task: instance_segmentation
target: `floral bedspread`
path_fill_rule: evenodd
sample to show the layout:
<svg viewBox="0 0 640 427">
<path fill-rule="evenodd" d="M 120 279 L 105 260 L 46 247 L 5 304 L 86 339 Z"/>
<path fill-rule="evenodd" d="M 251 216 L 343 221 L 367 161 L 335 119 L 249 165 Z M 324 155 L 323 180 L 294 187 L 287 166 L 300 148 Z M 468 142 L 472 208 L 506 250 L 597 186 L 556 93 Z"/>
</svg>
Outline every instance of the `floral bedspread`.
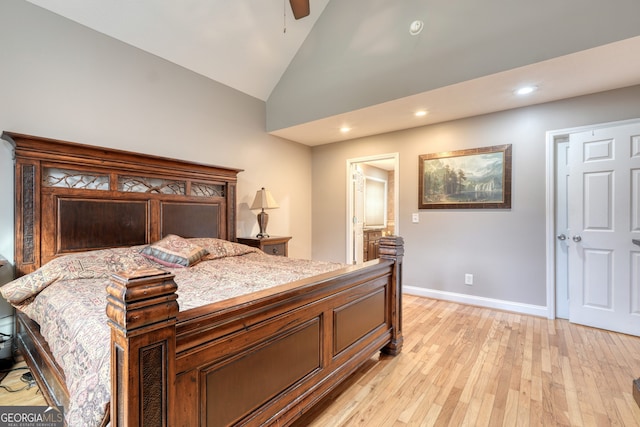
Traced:
<svg viewBox="0 0 640 427">
<path fill-rule="evenodd" d="M 69 427 L 100 425 L 110 399 L 110 345 L 110 330 L 107 324 L 106 307 L 106 287 L 111 273 L 139 267 L 163 267 L 139 254 L 141 247 L 102 250 L 70 255 L 53 260 L 36 272 L 18 279 L 0 288 L 2 295 L 41 326 L 41 333 L 47 341 L 54 357 L 64 371 L 70 396 L 70 404 L 65 415 Z M 267 255 L 254 248 L 216 239 L 192 239 L 210 252 L 202 261 L 189 268 L 172 268 L 178 288 L 178 303 L 182 311 L 341 268 L 343 264 L 294 259 Z"/>
</svg>

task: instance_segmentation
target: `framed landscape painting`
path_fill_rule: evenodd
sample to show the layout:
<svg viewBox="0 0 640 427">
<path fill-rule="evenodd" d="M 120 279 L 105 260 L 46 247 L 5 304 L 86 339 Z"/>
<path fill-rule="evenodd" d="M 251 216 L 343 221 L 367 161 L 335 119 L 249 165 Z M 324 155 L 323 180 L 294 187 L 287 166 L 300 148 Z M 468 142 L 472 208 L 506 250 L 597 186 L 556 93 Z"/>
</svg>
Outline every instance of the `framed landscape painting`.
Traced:
<svg viewBox="0 0 640 427">
<path fill-rule="evenodd" d="M 511 209 L 511 183 L 512 149 L 511 144 L 439 153 L 419 155 L 419 209 Z"/>
</svg>

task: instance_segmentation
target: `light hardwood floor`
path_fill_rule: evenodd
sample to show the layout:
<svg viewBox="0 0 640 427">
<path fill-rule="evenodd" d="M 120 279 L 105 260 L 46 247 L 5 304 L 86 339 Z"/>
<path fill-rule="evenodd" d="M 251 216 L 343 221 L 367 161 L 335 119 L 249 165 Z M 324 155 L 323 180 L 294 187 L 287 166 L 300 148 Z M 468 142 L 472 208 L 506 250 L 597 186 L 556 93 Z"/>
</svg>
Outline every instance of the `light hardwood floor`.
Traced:
<svg viewBox="0 0 640 427">
<path fill-rule="evenodd" d="M 404 345 L 401 355 L 377 357 L 353 375 L 345 386 L 328 396 L 325 401 L 297 423 L 296 427 L 357 426 L 590 426 L 640 426 L 640 409 L 632 397 L 632 381 L 640 375 L 640 338 L 575 325 L 563 320 L 551 320 L 405 295 L 403 303 Z"/>
<path fill-rule="evenodd" d="M 632 380 L 640 376 L 640 338 L 571 324 L 563 320 L 553 320 L 403 295 L 404 347 L 399 356 L 376 356 L 312 411 L 296 423 L 296 427 L 391 426 L 640 426 L 640 409 L 632 397 Z M 25 397 L 39 396 L 33 388 L 10 396 L 13 402 L 32 405 L 18 396 L 26 392 Z M 0 404 L 9 405 L 8 394 L 0 389 Z"/>
<path fill-rule="evenodd" d="M 28 384 L 21 380 L 22 375 L 29 370 L 24 362 L 20 362 L 12 367 L 12 371 L 2 380 L 0 390 L 0 405 L 7 406 L 42 406 L 46 405 L 46 401 L 40 392 L 37 386 Z"/>
</svg>

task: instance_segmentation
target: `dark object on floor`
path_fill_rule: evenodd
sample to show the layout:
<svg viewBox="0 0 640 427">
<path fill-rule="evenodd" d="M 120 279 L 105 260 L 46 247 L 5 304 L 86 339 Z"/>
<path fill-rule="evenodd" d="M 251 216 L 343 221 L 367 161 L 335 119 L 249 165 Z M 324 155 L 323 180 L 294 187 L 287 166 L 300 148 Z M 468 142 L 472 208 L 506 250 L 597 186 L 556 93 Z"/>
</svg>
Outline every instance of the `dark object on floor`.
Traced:
<svg viewBox="0 0 640 427">
<path fill-rule="evenodd" d="M 7 371 L 11 369 L 14 364 L 14 362 L 13 358 L 7 358 L 3 359 L 0 359 L 0 371 Z"/>
<path fill-rule="evenodd" d="M 640 406 L 640 378 L 633 380 L 633 396 L 637 404 Z"/>
</svg>

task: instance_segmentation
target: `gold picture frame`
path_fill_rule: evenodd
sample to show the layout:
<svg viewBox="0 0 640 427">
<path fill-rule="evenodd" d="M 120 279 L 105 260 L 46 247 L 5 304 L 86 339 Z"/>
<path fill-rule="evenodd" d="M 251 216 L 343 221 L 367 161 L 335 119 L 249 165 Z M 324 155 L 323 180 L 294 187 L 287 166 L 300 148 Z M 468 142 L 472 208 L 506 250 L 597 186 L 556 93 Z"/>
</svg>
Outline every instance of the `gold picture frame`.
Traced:
<svg viewBox="0 0 640 427">
<path fill-rule="evenodd" d="M 419 155 L 419 209 L 511 209 L 512 144 Z"/>
</svg>

